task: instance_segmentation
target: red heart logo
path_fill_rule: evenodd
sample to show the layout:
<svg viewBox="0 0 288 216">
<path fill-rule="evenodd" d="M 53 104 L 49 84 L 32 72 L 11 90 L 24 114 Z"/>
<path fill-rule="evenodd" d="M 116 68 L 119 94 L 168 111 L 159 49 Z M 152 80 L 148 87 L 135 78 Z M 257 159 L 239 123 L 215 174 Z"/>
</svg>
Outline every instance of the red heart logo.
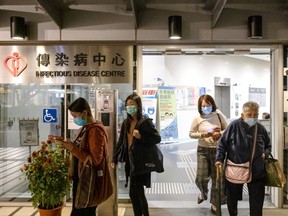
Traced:
<svg viewBox="0 0 288 216">
<path fill-rule="evenodd" d="M 4 59 L 4 65 L 7 70 L 15 77 L 18 77 L 26 68 L 28 64 L 27 63 L 27 59 L 25 57 L 21 57 L 20 58 L 19 53 L 15 52 L 14 51 L 13 56 L 9 56 Z"/>
</svg>

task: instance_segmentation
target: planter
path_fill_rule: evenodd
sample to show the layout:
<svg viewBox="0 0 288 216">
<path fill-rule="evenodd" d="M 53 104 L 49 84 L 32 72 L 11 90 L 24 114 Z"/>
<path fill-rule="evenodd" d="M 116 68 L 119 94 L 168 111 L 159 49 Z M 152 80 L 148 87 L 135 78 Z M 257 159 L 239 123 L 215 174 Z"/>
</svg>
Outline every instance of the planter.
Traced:
<svg viewBox="0 0 288 216">
<path fill-rule="evenodd" d="M 62 212 L 63 204 L 62 206 L 52 209 L 42 209 L 38 208 L 38 209 L 40 216 L 61 216 Z"/>
<path fill-rule="evenodd" d="M 70 154 L 69 151 L 65 151 L 61 145 L 48 140 L 47 142 L 42 141 L 41 144 L 37 150 L 33 151 L 31 155 L 27 158 L 28 163 L 25 163 L 21 170 L 24 174 L 28 182 L 28 189 L 31 194 L 32 205 L 35 209 L 39 209 L 40 216 L 60 216 L 61 214 L 62 207 L 55 209 L 56 213 L 51 213 L 51 215 L 47 209 L 63 205 L 63 200 L 66 195 L 70 192 L 71 183 L 68 177 L 69 161 Z"/>
</svg>

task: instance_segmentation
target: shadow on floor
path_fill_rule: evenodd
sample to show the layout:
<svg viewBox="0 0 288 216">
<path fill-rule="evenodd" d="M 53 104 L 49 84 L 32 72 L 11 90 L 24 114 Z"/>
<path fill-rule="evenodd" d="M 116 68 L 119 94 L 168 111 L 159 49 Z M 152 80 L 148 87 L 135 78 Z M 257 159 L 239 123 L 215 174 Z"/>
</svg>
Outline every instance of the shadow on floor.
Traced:
<svg viewBox="0 0 288 216">
<path fill-rule="evenodd" d="M 150 208 L 150 216 L 201 216 L 213 216 L 209 208 L 196 208 L 186 209 L 188 208 L 183 209 L 165 208 L 167 209 L 159 208 Z M 288 209 L 268 209 L 268 208 L 263 210 L 263 216 L 287 216 L 288 212 Z M 249 209 L 239 208 L 238 212 L 238 216 L 250 216 L 249 211 Z M 132 208 L 126 208 L 126 210 L 124 216 L 134 216 Z M 227 208 L 223 208 L 222 211 L 222 216 L 229 216 Z"/>
</svg>

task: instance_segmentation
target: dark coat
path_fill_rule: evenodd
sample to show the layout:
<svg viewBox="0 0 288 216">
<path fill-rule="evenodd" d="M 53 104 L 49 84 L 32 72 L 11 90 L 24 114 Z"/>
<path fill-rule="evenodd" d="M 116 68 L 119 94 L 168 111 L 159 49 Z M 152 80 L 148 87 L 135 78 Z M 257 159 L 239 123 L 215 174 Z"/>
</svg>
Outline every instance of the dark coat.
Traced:
<svg viewBox="0 0 288 216">
<path fill-rule="evenodd" d="M 250 156 L 252 151 L 253 145 L 255 126 L 250 127 L 240 118 L 231 122 L 226 129 L 222 137 L 219 141 L 217 149 L 216 157 L 216 161 L 219 161 L 223 163 L 226 158 L 226 153 L 228 159 L 237 164 L 246 162 L 250 160 Z M 252 162 L 252 178 L 255 179 L 263 178 L 265 175 L 264 160 L 262 156 L 264 152 L 267 158 L 271 150 L 271 145 L 270 138 L 264 126 L 257 122 L 258 128 L 254 158 Z"/>
<path fill-rule="evenodd" d="M 139 121 L 135 127 L 135 129 L 139 130 L 141 137 L 140 139 L 135 139 L 137 138 L 133 137 L 133 142 L 129 150 L 128 148 L 128 144 L 127 140 L 129 139 L 127 138 L 126 123 L 127 122 L 126 118 L 122 124 L 119 138 L 116 147 L 115 153 L 113 157 L 112 162 L 116 164 L 119 162 L 125 162 L 125 166 L 126 178 L 126 180 L 128 176 L 135 175 L 132 168 L 135 166 L 134 162 L 129 155 L 133 155 L 134 159 L 135 158 L 141 154 L 143 154 L 143 150 L 146 146 L 151 145 L 155 145 L 161 142 L 161 137 L 156 129 L 153 124 L 152 119 L 151 119 L 147 117 L 143 116 L 141 120 Z M 123 148 L 124 150 L 124 156 L 120 157 L 121 152 L 120 149 Z M 146 186 L 151 184 L 149 183 L 151 182 L 147 182 Z"/>
</svg>

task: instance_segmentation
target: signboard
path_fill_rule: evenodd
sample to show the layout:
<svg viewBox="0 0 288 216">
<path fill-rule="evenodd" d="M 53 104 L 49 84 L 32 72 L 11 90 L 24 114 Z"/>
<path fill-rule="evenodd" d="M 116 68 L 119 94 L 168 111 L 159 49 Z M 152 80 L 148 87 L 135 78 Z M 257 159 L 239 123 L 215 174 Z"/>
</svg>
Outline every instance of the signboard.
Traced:
<svg viewBox="0 0 288 216">
<path fill-rule="evenodd" d="M 142 91 L 142 100 L 143 114 L 152 119 L 153 121 L 154 126 L 156 126 L 157 107 L 157 88 L 144 88 Z"/>
<path fill-rule="evenodd" d="M 57 121 L 57 109 L 53 109 L 49 108 L 51 109 L 43 109 L 43 123 L 56 123 Z"/>
<path fill-rule="evenodd" d="M 39 144 L 39 133 L 38 124 L 38 120 L 19 120 L 20 141 L 20 146 L 38 146 Z"/>
<path fill-rule="evenodd" d="M 109 90 L 97 90 L 98 97 L 97 100 L 96 105 L 97 103 L 97 112 L 113 112 L 114 110 L 114 100 L 113 91 Z"/>
<path fill-rule="evenodd" d="M 131 83 L 133 76 L 133 46 L 92 46 L 88 45 L 74 46 L 65 45 L 51 46 L 38 46 L 33 45 L 29 46 L 0 46 L 0 83 L 37 83 L 35 84 L 43 83 L 101 83 Z"/>
<path fill-rule="evenodd" d="M 249 87 L 249 100 L 254 101 L 258 103 L 260 107 L 265 107 L 266 105 L 266 88 L 255 88 Z"/>
<path fill-rule="evenodd" d="M 174 87 L 162 86 L 158 88 L 158 101 L 160 120 L 160 134 L 163 141 L 174 141 L 178 139 L 178 126 L 177 121 L 176 94 L 176 90 Z"/>
</svg>

